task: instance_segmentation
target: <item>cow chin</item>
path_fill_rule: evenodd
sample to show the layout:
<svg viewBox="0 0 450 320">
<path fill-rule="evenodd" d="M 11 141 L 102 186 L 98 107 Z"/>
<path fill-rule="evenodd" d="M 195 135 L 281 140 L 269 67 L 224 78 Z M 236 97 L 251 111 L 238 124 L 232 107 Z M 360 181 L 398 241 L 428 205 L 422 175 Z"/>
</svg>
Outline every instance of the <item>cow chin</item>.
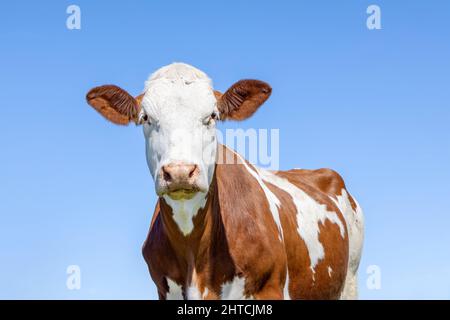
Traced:
<svg viewBox="0 0 450 320">
<path fill-rule="evenodd" d="M 189 200 L 193 198 L 197 193 L 199 191 L 191 190 L 181 189 L 176 191 L 168 192 L 167 195 L 173 200 Z"/>
<path fill-rule="evenodd" d="M 174 189 L 175 188 L 169 188 L 165 186 L 158 187 L 156 192 L 159 197 L 169 196 L 172 200 L 189 200 L 193 198 L 199 193 L 205 193 L 207 192 L 206 188 L 201 187 L 197 185 L 192 185 L 194 186 L 186 186 Z"/>
</svg>

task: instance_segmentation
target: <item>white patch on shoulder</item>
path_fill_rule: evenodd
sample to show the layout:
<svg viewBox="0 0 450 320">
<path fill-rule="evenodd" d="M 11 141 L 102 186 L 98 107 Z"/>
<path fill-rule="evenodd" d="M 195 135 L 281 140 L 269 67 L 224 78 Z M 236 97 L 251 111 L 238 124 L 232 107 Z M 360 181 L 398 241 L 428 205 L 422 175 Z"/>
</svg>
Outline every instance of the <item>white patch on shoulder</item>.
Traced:
<svg viewBox="0 0 450 320">
<path fill-rule="evenodd" d="M 273 194 L 263 181 L 257 172 L 252 169 L 241 156 L 241 155 L 233 151 L 240 159 L 242 163 L 250 174 L 255 178 L 261 187 L 265 194 L 267 200 L 269 204 L 269 207 L 273 217 L 278 229 L 280 242 L 284 239 L 283 235 L 283 230 L 281 224 L 279 213 L 278 209 L 280 208 L 281 204 L 279 200 L 274 193 Z"/>
<path fill-rule="evenodd" d="M 242 300 L 253 299 L 253 297 L 247 297 L 244 295 L 245 285 L 245 278 L 236 276 L 230 281 L 222 284 L 221 287 L 221 294 L 220 296 L 222 300 Z"/>
<path fill-rule="evenodd" d="M 175 282 L 169 278 L 166 277 L 169 289 L 167 293 L 166 294 L 166 299 L 169 300 L 183 300 L 182 289 L 182 287 Z"/>
<path fill-rule="evenodd" d="M 167 204 L 172 208 L 173 214 L 173 218 L 183 235 L 186 236 L 190 234 L 194 228 L 193 219 L 196 215 L 200 209 L 204 207 L 206 203 L 206 193 L 198 192 L 192 199 L 184 200 L 174 200 L 165 194 L 163 197 Z"/>
<path fill-rule="evenodd" d="M 331 278 L 332 276 L 333 269 L 329 266 L 328 265 L 328 269 L 327 267 L 329 277 Z"/>
<path fill-rule="evenodd" d="M 266 170 L 258 169 L 259 174 L 263 180 L 268 182 L 278 187 L 290 195 L 293 200 L 297 213 L 298 232 L 302 239 L 304 240 L 307 247 L 311 263 L 311 270 L 313 270 L 319 261 L 324 258 L 324 249 L 319 239 L 319 223 L 324 223 L 327 219 L 339 227 L 341 236 L 345 238 L 345 228 L 343 223 L 339 218 L 336 212 L 328 211 L 326 206 L 317 202 L 302 190 L 287 180 L 272 173 Z"/>
</svg>

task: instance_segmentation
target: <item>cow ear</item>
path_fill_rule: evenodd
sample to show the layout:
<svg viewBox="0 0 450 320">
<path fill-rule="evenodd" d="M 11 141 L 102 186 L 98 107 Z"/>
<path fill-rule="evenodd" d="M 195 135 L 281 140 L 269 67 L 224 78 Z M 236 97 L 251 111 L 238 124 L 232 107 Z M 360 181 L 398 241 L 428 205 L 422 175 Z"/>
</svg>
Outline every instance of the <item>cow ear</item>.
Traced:
<svg viewBox="0 0 450 320">
<path fill-rule="evenodd" d="M 217 100 L 219 111 L 223 120 L 227 119 L 240 121 L 248 118 L 255 113 L 256 110 L 268 99 L 271 94 L 272 89 L 271 89 L 270 85 L 262 81 L 256 80 L 240 80 L 234 84 L 223 94 L 217 91 L 214 92 Z"/>
<path fill-rule="evenodd" d="M 136 98 L 132 97 L 128 92 L 115 85 L 103 85 L 105 86 L 96 87 L 90 90 L 86 96 L 87 103 L 108 120 L 119 125 L 127 125 L 132 121 L 139 125 L 140 111 L 141 107 L 140 105 L 143 95 L 141 95 Z"/>
</svg>

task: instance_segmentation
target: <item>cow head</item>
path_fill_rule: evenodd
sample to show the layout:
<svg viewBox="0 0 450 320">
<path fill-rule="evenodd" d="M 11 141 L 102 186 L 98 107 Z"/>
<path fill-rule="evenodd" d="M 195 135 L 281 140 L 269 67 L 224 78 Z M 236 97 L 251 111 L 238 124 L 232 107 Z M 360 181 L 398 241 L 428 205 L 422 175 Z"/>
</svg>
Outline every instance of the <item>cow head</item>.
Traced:
<svg viewBox="0 0 450 320">
<path fill-rule="evenodd" d="M 94 88 L 87 94 L 87 102 L 107 119 L 116 124 L 126 125 L 132 122 L 143 126 L 146 145 L 147 163 L 154 181 L 157 194 L 174 200 L 189 199 L 208 190 L 213 177 L 217 151 L 216 120 L 243 120 L 251 116 L 271 94 L 271 87 L 262 81 L 254 80 L 241 80 L 230 87 L 224 94 L 213 90 L 212 83 L 205 73 L 191 66 L 180 63 L 174 63 L 160 69 L 150 76 L 143 93 L 137 97 L 132 96 L 124 90 L 114 85 L 107 85 Z"/>
</svg>

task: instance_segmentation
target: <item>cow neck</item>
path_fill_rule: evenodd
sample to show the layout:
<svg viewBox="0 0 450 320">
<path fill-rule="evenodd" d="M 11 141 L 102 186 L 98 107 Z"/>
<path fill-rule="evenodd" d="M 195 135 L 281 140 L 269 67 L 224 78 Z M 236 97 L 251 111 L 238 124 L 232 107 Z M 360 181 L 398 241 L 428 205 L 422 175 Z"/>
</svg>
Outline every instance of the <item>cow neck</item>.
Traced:
<svg viewBox="0 0 450 320">
<path fill-rule="evenodd" d="M 160 198 L 160 207 L 164 231 L 175 252 L 178 257 L 183 257 L 188 263 L 190 260 L 195 261 L 201 249 L 206 247 L 211 243 L 214 233 L 214 229 L 217 225 L 216 221 L 219 214 L 218 197 L 216 175 L 215 173 L 206 196 L 206 202 L 203 208 L 199 209 L 192 220 L 193 220 L 193 229 L 189 234 L 185 235 L 183 234 L 173 216 L 173 210 L 167 203 L 164 198 Z"/>
</svg>

